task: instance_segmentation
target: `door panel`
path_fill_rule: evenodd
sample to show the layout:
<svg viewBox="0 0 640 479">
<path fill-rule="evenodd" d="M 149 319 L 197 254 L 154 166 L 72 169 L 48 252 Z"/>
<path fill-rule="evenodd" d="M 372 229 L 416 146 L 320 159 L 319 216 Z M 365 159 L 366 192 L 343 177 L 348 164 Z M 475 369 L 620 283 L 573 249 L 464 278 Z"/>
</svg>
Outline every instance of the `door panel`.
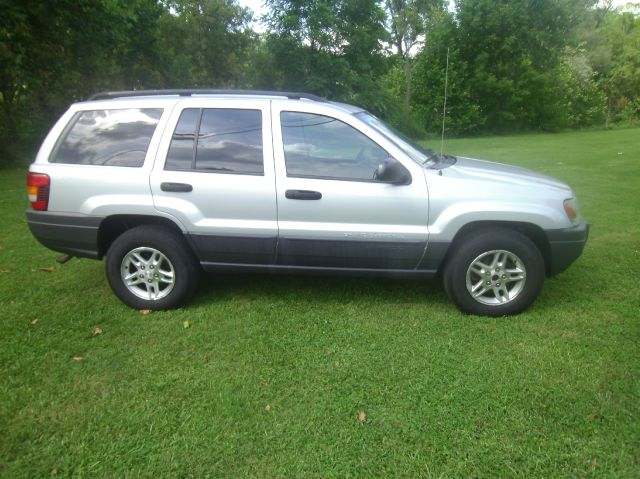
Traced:
<svg viewBox="0 0 640 479">
<path fill-rule="evenodd" d="M 237 101 L 189 99 L 179 103 L 172 115 L 160 147 L 151 178 L 151 186 L 155 208 L 174 217 L 188 233 L 202 262 L 219 263 L 269 264 L 274 262 L 277 233 L 277 216 L 269 104 L 269 100 L 253 100 L 248 107 L 239 107 Z"/>
<path fill-rule="evenodd" d="M 343 114 L 320 104 L 303 104 L 297 107 L 298 113 L 311 112 L 318 115 L 317 121 L 308 118 L 296 124 L 296 116 L 287 114 L 297 106 L 284 102 L 272 101 L 272 117 L 277 188 L 279 236 L 277 254 L 278 265 L 342 268 L 396 269 L 414 269 L 421 258 L 428 240 L 428 193 L 421 167 L 406 160 L 401 162 L 411 174 L 412 182 L 408 185 L 394 185 L 373 180 L 375 166 L 391 155 L 397 159 L 400 153 L 382 137 L 348 113 Z M 317 193 L 311 202 L 290 197 L 293 190 Z M 327 128 L 330 123 L 336 131 L 314 132 L 314 128 Z M 316 163 L 307 167 L 304 162 L 310 159 Z M 377 140 L 373 144 L 366 137 Z M 343 172 L 345 179 L 338 179 Z"/>
</svg>

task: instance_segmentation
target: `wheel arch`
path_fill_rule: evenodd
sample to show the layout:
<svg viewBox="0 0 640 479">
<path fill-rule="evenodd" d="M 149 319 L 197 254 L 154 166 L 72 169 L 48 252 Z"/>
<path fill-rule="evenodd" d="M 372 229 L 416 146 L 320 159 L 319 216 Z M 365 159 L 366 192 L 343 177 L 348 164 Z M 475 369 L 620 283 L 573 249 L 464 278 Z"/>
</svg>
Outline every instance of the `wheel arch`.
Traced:
<svg viewBox="0 0 640 479">
<path fill-rule="evenodd" d="M 156 225 L 164 227 L 178 235 L 186 238 L 181 228 L 172 220 L 164 217 L 141 215 L 113 215 L 104 219 L 100 224 L 98 232 L 98 252 L 100 259 L 106 254 L 114 240 L 126 231 L 139 226 L 148 225 Z M 193 246 L 187 241 L 187 242 L 193 253 Z"/>
<path fill-rule="evenodd" d="M 466 224 L 456 233 L 438 269 L 438 273 L 442 275 L 442 271 L 454 253 L 457 247 L 465 238 L 482 230 L 486 230 L 494 228 L 504 228 L 516 231 L 526 236 L 533 242 L 540 252 L 545 262 L 545 272 L 548 277 L 551 272 L 551 248 L 547 237 L 541 227 L 531 223 L 507 221 L 479 221 Z"/>
</svg>

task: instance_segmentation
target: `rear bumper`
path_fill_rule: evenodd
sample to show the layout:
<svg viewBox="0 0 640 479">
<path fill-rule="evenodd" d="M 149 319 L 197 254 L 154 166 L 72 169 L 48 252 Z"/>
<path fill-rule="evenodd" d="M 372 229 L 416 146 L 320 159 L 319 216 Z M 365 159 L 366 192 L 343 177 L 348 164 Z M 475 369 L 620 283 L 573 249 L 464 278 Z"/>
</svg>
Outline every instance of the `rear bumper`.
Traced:
<svg viewBox="0 0 640 479">
<path fill-rule="evenodd" d="M 26 213 L 28 226 L 35 238 L 46 247 L 52 250 L 76 256 L 96 259 L 100 258 L 98 243 L 98 230 L 103 218 L 99 217 L 80 215 L 64 215 L 48 212 L 28 210 Z"/>
<path fill-rule="evenodd" d="M 573 226 L 565 229 L 549 230 L 545 230 L 550 247 L 550 263 L 548 271 L 550 277 L 565 270 L 581 255 L 589 235 L 589 224 L 583 221 Z"/>
</svg>

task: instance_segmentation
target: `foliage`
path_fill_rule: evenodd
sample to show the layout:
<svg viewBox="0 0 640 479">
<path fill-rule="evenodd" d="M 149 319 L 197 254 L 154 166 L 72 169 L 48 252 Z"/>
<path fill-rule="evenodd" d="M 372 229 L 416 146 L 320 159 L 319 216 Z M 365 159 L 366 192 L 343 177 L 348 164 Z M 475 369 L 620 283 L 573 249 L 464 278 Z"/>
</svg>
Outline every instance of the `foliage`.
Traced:
<svg viewBox="0 0 640 479">
<path fill-rule="evenodd" d="M 385 0 L 385 4 L 388 15 L 388 27 L 390 34 L 392 43 L 400 57 L 409 57 L 412 49 L 419 44 L 423 42 L 422 38 L 427 34 L 427 24 L 432 13 L 443 11 L 445 6 L 443 0 Z"/>
<path fill-rule="evenodd" d="M 388 15 L 388 27 L 391 37 L 391 42 L 400 60 L 403 72 L 403 78 L 399 79 L 403 84 L 404 100 L 402 104 L 402 118 L 391 118 L 403 130 L 409 134 L 416 133 L 415 111 L 412 107 L 412 95 L 413 69 L 412 50 L 419 45 L 424 43 L 424 39 L 427 34 L 427 25 L 430 21 L 432 15 L 436 15 L 444 11 L 444 2 L 440 0 L 386 0 L 385 4 Z"/>
<path fill-rule="evenodd" d="M 196 87 L 205 88 L 214 85 L 218 87 L 237 88 L 245 86 L 243 75 L 247 53 L 256 36 L 248 27 L 252 14 L 232 0 L 173 0 L 168 5 L 173 13 L 164 15 L 161 23 L 159 49 L 164 52 L 165 66 L 165 84 L 183 88 L 188 87 Z"/>
<path fill-rule="evenodd" d="M 590 23 L 585 25 L 584 38 L 587 59 L 592 66 L 601 90 L 607 96 L 607 121 L 623 121 L 636 120 L 640 118 L 640 16 L 629 12 L 621 13 L 606 11 L 598 18 L 593 18 Z"/>
<path fill-rule="evenodd" d="M 442 12 L 432 18 L 429 26 L 430 34 L 422 51 L 415 60 L 415 70 L 413 79 L 414 99 L 413 97 L 414 109 L 422 127 L 427 131 L 440 132 L 442 127 L 447 53 L 449 57 L 447 92 L 446 131 L 454 134 L 474 132 L 481 128 L 486 120 L 480 113 L 481 106 L 473 97 L 472 85 L 469 81 L 470 67 L 462 56 L 456 40 L 457 27 L 453 13 Z"/>
<path fill-rule="evenodd" d="M 583 127 L 603 123 L 607 117 L 617 120 L 638 119 L 638 51 L 638 16 L 593 6 L 593 2 L 580 0 L 520 2 L 485 0 L 460 0 L 455 16 L 447 14 L 431 17 L 428 40 L 415 60 L 413 108 L 421 113 L 423 123 L 429 131 L 436 131 L 442 112 L 446 48 L 450 49 L 449 128 L 454 132 L 529 130 L 552 130 L 569 127 Z"/>
<path fill-rule="evenodd" d="M 512 2 L 504 0 L 459 0 L 457 4 L 456 19 L 444 17 L 446 35 L 430 49 L 428 44 L 420 57 L 424 79 L 429 83 L 443 66 L 442 53 L 446 47 L 450 47 L 451 101 L 459 103 L 461 116 L 466 116 L 468 121 L 461 122 L 458 128 L 466 132 L 485 127 L 498 131 L 555 127 L 560 121 L 560 113 L 556 74 L 564 41 L 564 33 L 569 26 L 570 17 L 562 8 L 565 3 L 549 0 L 530 2 Z M 429 106 L 442 89 L 417 88 L 428 96 L 422 101 Z"/>
<path fill-rule="evenodd" d="M 557 89 L 559 115 L 558 126 L 563 127 L 583 127 L 603 123 L 606 115 L 606 95 L 599 87 L 595 74 L 588 61 L 584 52 L 568 49 L 560 65 L 555 69 L 556 77 L 556 82 L 553 88 Z"/>
<path fill-rule="evenodd" d="M 274 68 L 280 72 L 278 88 L 308 91 L 338 100 L 350 102 L 366 106 L 376 113 L 383 113 L 387 108 L 386 95 L 376 80 L 386 71 L 386 61 L 382 54 L 383 42 L 387 37 L 384 12 L 376 0 L 266 0 L 272 11 L 269 21 L 272 33 L 267 37 L 267 49 L 272 54 Z"/>
</svg>

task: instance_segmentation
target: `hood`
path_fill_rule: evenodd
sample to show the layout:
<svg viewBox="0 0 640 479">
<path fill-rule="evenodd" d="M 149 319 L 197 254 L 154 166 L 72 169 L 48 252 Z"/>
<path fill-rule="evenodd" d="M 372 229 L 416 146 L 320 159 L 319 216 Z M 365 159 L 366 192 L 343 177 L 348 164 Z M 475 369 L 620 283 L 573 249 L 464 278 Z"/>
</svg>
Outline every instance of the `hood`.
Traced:
<svg viewBox="0 0 640 479">
<path fill-rule="evenodd" d="M 449 172 L 461 177 L 467 177 L 470 179 L 487 180 L 525 186 L 532 186 L 539 185 L 564 190 L 571 191 L 570 187 L 565 183 L 549 176 L 522 168 L 500 163 L 462 157 L 457 157 L 457 162 L 448 168 Z"/>
</svg>

